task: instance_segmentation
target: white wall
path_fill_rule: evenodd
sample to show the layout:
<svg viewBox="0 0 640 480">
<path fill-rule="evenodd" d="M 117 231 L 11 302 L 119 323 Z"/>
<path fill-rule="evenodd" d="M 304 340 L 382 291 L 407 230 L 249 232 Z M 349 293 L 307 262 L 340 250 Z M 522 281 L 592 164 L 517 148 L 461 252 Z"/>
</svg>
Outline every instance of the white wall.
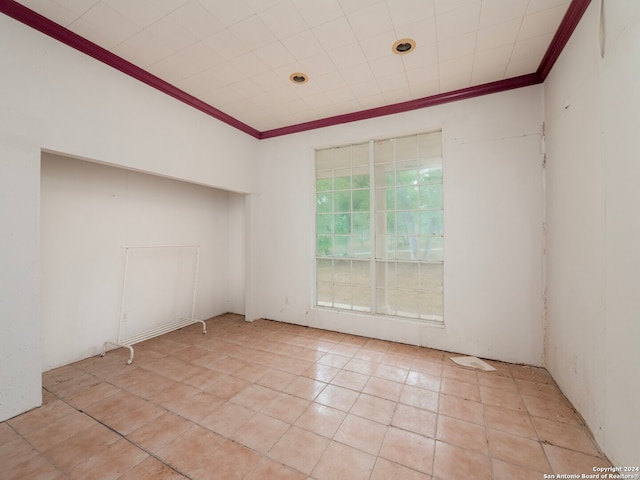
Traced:
<svg viewBox="0 0 640 480">
<path fill-rule="evenodd" d="M 637 434 L 640 429 L 640 383 L 638 374 L 640 367 L 640 225 L 637 220 L 640 209 L 640 135 L 640 99 L 638 85 L 640 74 L 640 4 L 634 0 L 604 2 L 604 29 L 600 28 L 600 1 L 592 2 L 544 85 L 547 134 L 548 308 L 547 367 L 563 391 L 585 419 L 599 443 L 614 465 L 636 465 L 640 456 Z M 601 31 L 606 54 L 601 57 Z"/>
<path fill-rule="evenodd" d="M 39 243 L 40 161 L 41 149 L 246 194 L 254 190 L 254 170 L 258 141 L 5 16 L 0 16 L 0 146 L 0 338 L 0 421 L 41 404 L 40 247 Z"/>
<path fill-rule="evenodd" d="M 125 256 L 124 245 L 201 245 L 195 311 L 195 319 L 205 319 L 230 311 L 242 313 L 244 306 L 240 304 L 244 294 L 244 241 L 243 234 L 244 212 L 230 206 L 243 203 L 243 195 L 56 155 L 43 153 L 41 172 L 41 227 L 42 367 L 44 371 L 98 354 L 104 341 L 115 341 L 118 333 Z M 191 275 L 180 298 L 165 302 L 169 314 L 171 307 L 183 307 L 181 312 L 188 313 L 191 303 Z M 157 279 L 155 288 L 162 288 L 170 279 Z M 231 265 L 237 265 L 233 272 L 234 282 L 230 282 Z"/>
<path fill-rule="evenodd" d="M 260 178 L 253 226 L 260 241 L 252 239 L 251 251 L 260 252 L 251 262 L 261 288 L 255 311 L 248 311 L 248 317 L 261 316 L 277 320 L 433 347 L 487 358 L 542 365 L 542 206 L 540 134 L 543 117 L 542 86 L 535 86 L 412 112 L 337 126 L 261 142 Z M 441 129 L 444 137 L 444 207 L 445 214 L 444 329 L 415 322 L 313 309 L 315 187 L 314 148 L 333 146 L 432 130 Z"/>
</svg>

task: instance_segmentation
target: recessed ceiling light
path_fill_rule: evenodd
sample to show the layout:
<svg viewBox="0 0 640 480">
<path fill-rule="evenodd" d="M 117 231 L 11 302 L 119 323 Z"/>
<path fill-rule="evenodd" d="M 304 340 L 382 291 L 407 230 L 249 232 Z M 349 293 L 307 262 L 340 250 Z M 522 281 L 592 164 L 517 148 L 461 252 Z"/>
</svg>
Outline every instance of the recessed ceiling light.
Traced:
<svg viewBox="0 0 640 480">
<path fill-rule="evenodd" d="M 403 55 L 409 53 L 415 49 L 416 43 L 413 39 L 405 38 L 406 39 L 401 39 L 397 41 L 393 44 L 392 49 L 393 53 L 399 55 Z"/>
<path fill-rule="evenodd" d="M 289 76 L 291 82 L 298 84 L 302 84 L 307 82 L 309 77 L 305 74 L 300 72 L 296 72 L 292 74 Z"/>
</svg>

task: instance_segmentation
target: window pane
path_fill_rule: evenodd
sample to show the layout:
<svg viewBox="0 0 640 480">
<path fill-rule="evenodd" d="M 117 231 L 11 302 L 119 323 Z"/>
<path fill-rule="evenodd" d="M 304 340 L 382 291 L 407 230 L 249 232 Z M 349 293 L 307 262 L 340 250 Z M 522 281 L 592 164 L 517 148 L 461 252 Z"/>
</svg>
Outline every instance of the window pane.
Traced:
<svg viewBox="0 0 640 480">
<path fill-rule="evenodd" d="M 419 289 L 422 291 L 441 292 L 442 290 L 443 268 L 442 263 L 419 263 Z"/>
<path fill-rule="evenodd" d="M 333 153 L 332 150 L 334 149 L 327 149 L 325 150 L 320 150 L 316 152 L 316 169 L 319 171 L 324 170 L 328 170 L 332 169 L 333 165 L 332 158 Z"/>
<path fill-rule="evenodd" d="M 369 187 L 369 182 L 370 174 L 368 165 L 364 166 L 357 166 L 352 169 L 352 182 L 353 188 L 365 188 Z"/>
<path fill-rule="evenodd" d="M 369 142 L 361 144 L 355 145 L 352 146 L 352 165 L 354 166 L 363 165 L 368 167 L 369 163 Z"/>
<path fill-rule="evenodd" d="M 396 213 L 397 225 L 397 233 L 400 234 L 410 235 L 414 235 L 418 233 L 418 215 L 419 215 L 417 211 L 400 211 Z"/>
<path fill-rule="evenodd" d="M 316 240 L 317 246 L 317 256 L 329 256 L 333 255 L 333 237 L 329 236 L 324 236 L 318 235 Z"/>
<path fill-rule="evenodd" d="M 417 184 L 419 176 L 418 163 L 415 160 L 411 161 L 397 162 L 396 165 L 396 185 L 413 185 Z"/>
<path fill-rule="evenodd" d="M 334 294 L 334 307 L 337 308 L 347 309 L 351 309 L 352 305 L 351 287 L 347 285 L 348 286 L 338 286 L 337 284 Z"/>
<path fill-rule="evenodd" d="M 320 192 L 321 191 L 327 191 L 332 190 L 333 186 L 333 178 L 331 177 L 326 178 L 328 177 L 323 178 L 319 177 L 316 183 L 316 191 Z M 331 175 L 331 171 L 327 172 L 323 172 L 325 176 L 326 175 Z"/>
<path fill-rule="evenodd" d="M 407 186 L 405 187 L 398 187 L 396 190 L 397 208 L 398 210 L 409 209 L 418 209 L 418 186 Z"/>
<path fill-rule="evenodd" d="M 369 212 L 370 208 L 370 193 L 368 189 L 364 190 L 353 190 L 352 193 L 353 211 L 364 211 Z"/>
<path fill-rule="evenodd" d="M 334 239 L 334 256 L 343 257 L 349 256 L 350 248 L 350 238 L 347 236 L 336 236 Z"/>
<path fill-rule="evenodd" d="M 324 213 L 331 212 L 333 207 L 333 194 L 329 192 L 317 193 L 317 199 L 316 208 L 318 213 Z"/>
<path fill-rule="evenodd" d="M 354 260 L 352 263 L 352 267 L 353 283 L 355 284 L 368 286 L 370 283 L 370 261 Z"/>
<path fill-rule="evenodd" d="M 386 162 L 390 162 L 394 160 L 395 143 L 393 139 L 386 140 L 376 141 L 374 145 L 374 162 L 377 163 Z"/>
<path fill-rule="evenodd" d="M 442 132 L 430 132 L 432 133 L 422 134 L 418 136 L 419 142 L 419 152 L 421 158 L 425 158 L 437 156 L 442 156 Z"/>
<path fill-rule="evenodd" d="M 334 270 L 333 275 L 334 283 L 351 283 L 351 260 L 334 260 Z"/>
<path fill-rule="evenodd" d="M 420 278 L 419 271 L 419 263 L 397 263 L 396 267 L 397 275 L 397 280 L 398 288 L 411 289 L 418 289 L 419 282 Z"/>
<path fill-rule="evenodd" d="M 396 139 L 396 158 L 398 161 L 408 159 L 413 159 L 417 158 L 418 148 L 418 137 L 414 135 L 410 136 Z"/>
<path fill-rule="evenodd" d="M 370 215 L 367 211 L 367 213 L 353 213 L 353 232 L 354 234 L 363 236 L 368 238 L 370 234 Z"/>
<path fill-rule="evenodd" d="M 359 286 L 355 285 L 353 288 L 353 295 L 352 299 L 353 305 L 353 309 L 358 311 L 367 312 L 371 312 L 371 294 L 369 286 Z"/>
<path fill-rule="evenodd" d="M 351 169 L 336 169 L 334 172 L 334 190 L 345 190 L 351 188 Z"/>
<path fill-rule="evenodd" d="M 376 187 L 391 186 L 395 185 L 395 169 L 394 164 L 375 164 L 375 183 Z"/>
<path fill-rule="evenodd" d="M 423 259 L 429 261 L 443 261 L 443 237 L 439 236 L 430 236 L 432 237 L 427 237 L 427 241 L 425 242 L 425 246 L 423 255 Z"/>
<path fill-rule="evenodd" d="M 350 145 L 345 147 L 340 147 L 333 149 L 333 169 L 347 168 L 351 167 L 351 149 Z"/>
<path fill-rule="evenodd" d="M 316 231 L 318 235 L 327 235 L 333 233 L 333 215 L 328 214 L 318 214 L 317 217 Z"/>
<path fill-rule="evenodd" d="M 389 290 L 394 290 L 397 288 L 396 275 L 396 262 L 376 262 L 376 288 L 383 288 Z"/>
<path fill-rule="evenodd" d="M 422 185 L 419 190 L 420 196 L 420 203 L 419 207 L 422 209 L 442 209 L 443 204 L 442 193 L 442 184 L 435 184 L 433 185 Z"/>
<path fill-rule="evenodd" d="M 334 212 L 349 212 L 351 209 L 351 193 L 348 189 L 347 191 L 338 191 L 334 193 Z"/>
<path fill-rule="evenodd" d="M 334 232 L 337 234 L 351 234 L 351 214 L 347 213 L 340 213 L 342 214 L 337 214 L 333 216 L 334 222 Z"/>
<path fill-rule="evenodd" d="M 319 281 L 333 283 L 333 259 L 318 259 L 316 265 L 317 272 L 317 277 Z"/>
<path fill-rule="evenodd" d="M 397 315 L 409 318 L 418 318 L 420 314 L 419 310 L 420 298 L 418 291 L 414 290 L 399 289 L 397 292 L 396 302 Z"/>
<path fill-rule="evenodd" d="M 443 214 L 442 210 L 437 210 L 433 211 L 426 211 L 420 212 L 420 233 L 428 235 L 436 234 L 439 235 L 443 235 Z"/>
<path fill-rule="evenodd" d="M 441 159 L 433 159 L 429 161 L 421 161 L 419 181 L 422 184 L 442 183 L 442 164 Z"/>
<path fill-rule="evenodd" d="M 316 278 L 317 305 L 377 314 L 441 321 L 443 308 L 442 282 L 443 236 L 442 140 L 441 131 L 321 150 L 316 153 Z M 372 252 L 376 259 L 374 272 L 369 271 Z M 375 205 L 371 205 L 370 188 L 374 188 Z M 371 231 L 375 231 L 375 239 L 371 238 Z M 375 287 L 372 299 L 372 281 Z"/>
</svg>

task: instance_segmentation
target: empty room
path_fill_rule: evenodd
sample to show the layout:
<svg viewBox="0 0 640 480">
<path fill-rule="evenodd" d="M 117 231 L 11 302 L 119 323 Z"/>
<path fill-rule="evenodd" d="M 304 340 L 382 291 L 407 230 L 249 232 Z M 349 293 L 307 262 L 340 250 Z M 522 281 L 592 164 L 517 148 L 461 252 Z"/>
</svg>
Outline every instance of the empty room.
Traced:
<svg viewBox="0 0 640 480">
<path fill-rule="evenodd" d="M 613 478 L 640 479 L 640 238 L 638 178 L 640 174 L 640 2 L 631 0 L 0 0 L 0 477 L 8 479 L 473 479 Z"/>
</svg>

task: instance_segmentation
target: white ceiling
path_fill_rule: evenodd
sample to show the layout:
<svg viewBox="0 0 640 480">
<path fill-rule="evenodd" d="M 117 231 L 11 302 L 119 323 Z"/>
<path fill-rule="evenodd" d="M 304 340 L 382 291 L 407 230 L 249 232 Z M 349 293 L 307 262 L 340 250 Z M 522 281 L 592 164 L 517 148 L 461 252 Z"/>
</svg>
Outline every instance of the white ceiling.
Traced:
<svg viewBox="0 0 640 480">
<path fill-rule="evenodd" d="M 535 72 L 569 5 L 571 0 L 20 0 L 18 2 L 259 131 L 263 131 L 417 99 L 472 86 Z M 393 54 L 392 46 L 396 40 L 409 37 L 417 41 L 413 53 L 401 56 Z M 295 72 L 304 72 L 310 77 L 307 84 L 292 84 L 288 77 Z"/>
</svg>

